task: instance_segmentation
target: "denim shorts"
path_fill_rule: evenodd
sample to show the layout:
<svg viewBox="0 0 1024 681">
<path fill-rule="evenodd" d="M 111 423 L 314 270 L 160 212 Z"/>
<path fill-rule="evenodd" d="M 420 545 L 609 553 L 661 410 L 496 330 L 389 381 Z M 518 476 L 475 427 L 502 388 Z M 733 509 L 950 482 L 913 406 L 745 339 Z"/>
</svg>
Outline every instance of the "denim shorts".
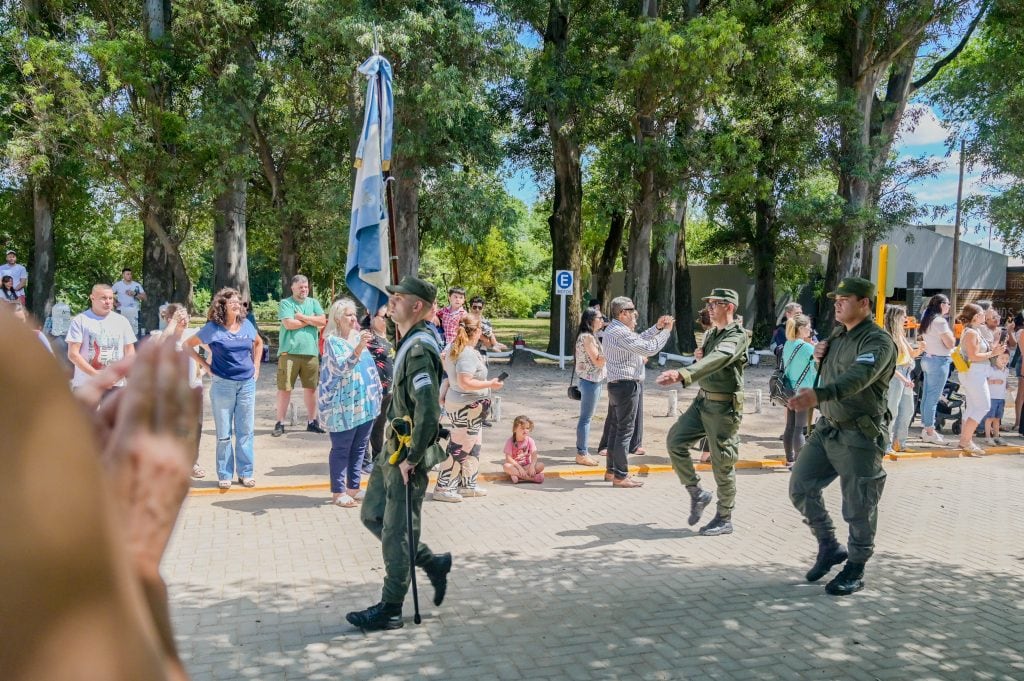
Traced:
<svg viewBox="0 0 1024 681">
<path fill-rule="evenodd" d="M 1001 420 L 1003 417 L 1005 406 L 1005 399 L 990 399 L 990 409 L 985 418 L 988 419 L 997 419 Z"/>
</svg>

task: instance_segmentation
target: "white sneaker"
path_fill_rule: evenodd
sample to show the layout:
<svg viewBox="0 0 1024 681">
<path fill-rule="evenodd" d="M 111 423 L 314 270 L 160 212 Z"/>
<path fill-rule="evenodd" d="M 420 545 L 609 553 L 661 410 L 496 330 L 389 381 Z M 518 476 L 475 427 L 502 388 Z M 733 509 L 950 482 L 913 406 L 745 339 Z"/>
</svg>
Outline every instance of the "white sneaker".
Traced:
<svg viewBox="0 0 1024 681">
<path fill-rule="evenodd" d="M 945 438 L 940 434 L 936 431 L 934 431 L 930 434 L 926 431 L 922 430 L 921 437 L 922 441 L 942 445 L 946 444 Z"/>
<path fill-rule="evenodd" d="M 436 501 L 455 503 L 462 502 L 463 498 L 457 490 L 451 489 L 449 490 L 435 490 L 432 495 L 433 500 Z"/>
<path fill-rule="evenodd" d="M 469 487 L 460 488 L 459 494 L 463 497 L 482 497 L 487 496 L 487 491 L 484 487 L 477 486 Z"/>
<path fill-rule="evenodd" d="M 1005 446 L 1007 445 L 1006 441 L 999 437 L 995 437 L 991 439 L 993 440 L 992 441 L 995 446 Z"/>
<path fill-rule="evenodd" d="M 984 441 L 987 446 L 998 446 L 998 443 L 992 438 L 985 438 Z"/>
</svg>

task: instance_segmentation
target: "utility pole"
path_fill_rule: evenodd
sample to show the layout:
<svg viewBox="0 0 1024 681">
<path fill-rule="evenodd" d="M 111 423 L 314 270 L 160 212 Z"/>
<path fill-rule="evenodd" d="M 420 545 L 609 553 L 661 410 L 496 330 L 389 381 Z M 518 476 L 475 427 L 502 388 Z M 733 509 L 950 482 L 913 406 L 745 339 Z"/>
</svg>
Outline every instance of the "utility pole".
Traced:
<svg viewBox="0 0 1024 681">
<path fill-rule="evenodd" d="M 961 223 L 962 205 L 962 196 L 965 161 L 965 142 L 962 138 L 960 148 L 960 160 L 955 222 L 953 238 L 952 273 L 950 303 L 950 310 L 952 315 L 958 314 L 958 302 L 957 298 Z"/>
</svg>

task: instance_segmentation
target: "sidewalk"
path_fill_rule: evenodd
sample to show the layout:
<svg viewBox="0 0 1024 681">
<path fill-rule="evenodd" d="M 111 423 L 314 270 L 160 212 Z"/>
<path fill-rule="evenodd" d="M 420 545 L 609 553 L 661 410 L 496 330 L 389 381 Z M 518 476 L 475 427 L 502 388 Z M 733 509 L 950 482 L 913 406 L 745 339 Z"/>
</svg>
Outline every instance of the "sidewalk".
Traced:
<svg viewBox="0 0 1024 681">
<path fill-rule="evenodd" d="M 490 496 L 457 504 L 424 504 L 423 539 L 436 551 L 453 551 L 455 560 L 447 598 L 441 607 L 432 606 L 430 584 L 419 575 L 423 625 L 413 625 L 411 596 L 406 600 L 404 629 L 365 634 L 347 625 L 343 614 L 379 600 L 382 573 L 380 546 L 359 522 L 358 511 L 330 506 L 320 493 L 253 493 L 188 499 L 162 567 L 169 588 L 173 621 L 184 662 L 194 681 L 226 679 L 390 681 L 480 679 L 546 681 L 606 679 L 750 681 L 1014 680 L 1024 678 L 1024 496 L 1020 495 L 1024 458 L 1003 456 L 978 459 L 936 460 L 926 465 L 892 465 L 880 506 L 876 553 L 866 572 L 866 590 L 838 600 L 802 578 L 814 555 L 815 542 L 787 500 L 787 475 L 750 474 L 739 477 L 734 535 L 701 538 L 686 524 L 687 494 L 673 476 L 653 475 L 642 489 L 619 490 L 589 478 L 552 480 L 538 486 L 489 485 Z M 836 484 L 826 491 L 826 501 L 844 536 Z"/>
<path fill-rule="evenodd" d="M 503 444 L 510 435 L 512 418 L 521 413 L 529 415 L 535 423 L 534 437 L 550 477 L 603 475 L 604 459 L 596 469 L 575 464 L 575 432 L 579 403 L 568 400 L 564 391 L 570 375 L 549 364 L 494 362 L 492 374 L 506 369 L 512 375 L 499 395 L 501 420 L 485 430 L 480 472 L 485 480 L 502 479 Z M 305 415 L 300 388 L 291 394 L 296 416 L 296 425 L 286 424 L 286 435 L 276 438 L 270 436 L 274 423 L 275 377 L 276 365 L 268 365 L 259 380 L 257 398 L 255 452 L 257 491 L 328 490 L 328 436 L 305 432 Z M 771 367 L 746 367 L 747 396 L 744 419 L 740 431 L 741 442 L 739 470 L 760 470 L 784 468 L 784 452 L 780 438 L 786 411 L 767 402 L 767 382 Z M 667 415 L 670 391 L 655 385 L 656 372 L 649 369 L 644 394 L 644 445 L 649 454 L 630 457 L 631 468 L 642 474 L 672 471 L 664 448 L 665 436 L 675 419 Z M 206 479 L 192 482 L 192 495 L 237 493 L 244 490 L 237 484 L 227 493 L 217 489 L 215 466 L 215 433 L 207 393 L 204 430 L 200 448 L 200 463 L 207 471 Z M 889 458 L 898 462 L 959 456 L 954 437 L 947 433 L 948 447 L 939 447 L 919 442 L 920 427 L 911 428 L 910 451 Z M 604 423 L 607 396 L 603 396 L 591 426 L 590 451 L 594 455 Z M 1004 434 L 1010 447 L 991 449 L 991 454 L 1024 453 L 1024 441 L 1013 433 Z M 685 410 L 697 393 L 695 388 L 676 387 L 679 412 Z M 754 413 L 757 389 L 762 391 L 762 413 Z M 708 464 L 698 464 L 698 470 L 711 470 Z"/>
</svg>

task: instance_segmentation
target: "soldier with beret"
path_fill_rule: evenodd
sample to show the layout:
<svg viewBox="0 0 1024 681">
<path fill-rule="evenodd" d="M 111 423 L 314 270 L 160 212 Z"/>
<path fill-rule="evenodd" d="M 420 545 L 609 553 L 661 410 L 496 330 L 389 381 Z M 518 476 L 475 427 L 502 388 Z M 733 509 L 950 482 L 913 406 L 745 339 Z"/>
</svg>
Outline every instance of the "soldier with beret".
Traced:
<svg viewBox="0 0 1024 681">
<path fill-rule="evenodd" d="M 732 289 L 717 288 L 704 298 L 712 324 L 704 336 L 699 361 L 686 368 L 665 371 L 656 379 L 659 386 L 680 382 L 686 387 L 698 380 L 701 387 L 692 403 L 671 428 L 667 437 L 667 449 L 675 472 L 690 494 L 691 506 L 688 525 L 695 526 L 712 498 L 712 493 L 700 487 L 689 449 L 705 436 L 710 447 L 712 468 L 718 491 L 717 515 L 699 530 L 701 535 L 710 536 L 733 533 L 731 516 L 735 503 L 735 465 L 738 460 L 738 432 L 743 410 L 743 371 L 747 360 L 748 336 L 734 314 L 738 305 L 738 293 Z"/>
<path fill-rule="evenodd" d="M 402 605 L 410 584 L 410 564 L 407 516 L 407 485 L 411 487 L 413 540 L 416 544 L 415 565 L 425 571 L 434 588 L 434 605 L 442 605 L 453 558 L 450 553 L 435 554 L 419 540 L 421 511 L 430 469 L 446 457 L 437 443 L 440 411 L 439 394 L 441 368 L 440 349 L 429 322 L 433 317 L 436 289 L 432 284 L 411 276 L 404 277 L 398 285 L 386 287 L 391 294 L 392 318 L 400 335 L 393 367 L 392 399 L 388 412 L 388 439 L 374 464 L 361 510 L 361 520 L 368 529 L 381 540 L 385 575 L 381 601 L 362 611 L 350 612 L 345 616 L 348 622 L 365 630 L 397 629 L 403 626 Z"/>
<path fill-rule="evenodd" d="M 886 474 L 882 467 L 882 458 L 887 448 L 887 429 L 890 416 L 887 409 L 887 390 L 896 365 L 897 349 L 890 335 L 874 323 L 871 308 L 876 286 L 863 278 L 846 278 L 828 296 L 834 300 L 836 327 L 828 339 L 816 345 L 815 357 L 820 363 L 817 387 L 801 389 L 788 403 L 789 409 L 802 410 L 818 407 L 822 414 L 794 465 L 790 482 L 790 500 L 805 518 L 818 542 L 817 559 L 805 578 L 812 582 L 822 579 L 834 565 L 846 562 L 841 572 L 826 585 L 826 592 L 832 595 L 848 595 L 862 589 L 865 564 L 872 554 L 877 523 L 877 506 L 884 487 Z M 841 483 L 843 519 L 849 524 L 849 550 L 836 541 L 834 525 L 826 509 L 821 492 L 838 477 Z"/>
</svg>

